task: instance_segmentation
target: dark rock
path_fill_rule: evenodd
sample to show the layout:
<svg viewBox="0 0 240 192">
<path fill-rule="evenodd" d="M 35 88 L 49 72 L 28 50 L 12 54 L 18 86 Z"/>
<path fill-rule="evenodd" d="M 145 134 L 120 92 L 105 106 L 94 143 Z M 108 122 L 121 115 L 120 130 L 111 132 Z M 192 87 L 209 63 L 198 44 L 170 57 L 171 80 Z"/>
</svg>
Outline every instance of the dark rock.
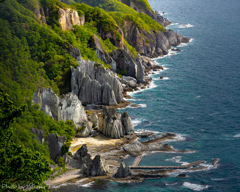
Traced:
<svg viewBox="0 0 240 192">
<path fill-rule="evenodd" d="M 86 144 L 83 144 L 81 148 L 77 150 L 77 151 L 73 156 L 73 157 L 70 162 L 69 165 L 75 168 L 81 168 L 83 164 L 87 164 L 87 163 L 91 162 L 91 157 L 89 153 L 88 154 L 88 150 Z"/>
<path fill-rule="evenodd" d="M 167 132 L 168 133 L 164 133 L 160 135 L 156 135 L 155 137 L 151 138 L 149 140 L 142 142 L 145 143 L 151 143 L 161 141 L 161 140 L 173 138 L 177 136 L 176 134 Z"/>
<path fill-rule="evenodd" d="M 128 165 L 124 165 L 126 164 L 123 162 L 120 164 L 120 166 L 114 176 L 116 178 L 125 178 L 132 175 L 132 174 Z"/>
<path fill-rule="evenodd" d="M 134 129 L 131 118 L 128 114 L 129 113 L 125 112 L 121 115 L 121 120 L 123 128 L 123 133 L 124 135 L 128 135 L 134 132 Z"/>
<path fill-rule="evenodd" d="M 164 79 L 164 76 L 160 76 L 160 79 Z"/>
<path fill-rule="evenodd" d="M 48 147 L 50 152 L 50 156 L 53 161 L 57 162 L 58 156 L 59 158 L 62 154 L 61 149 L 64 144 L 65 140 L 65 137 L 61 136 L 59 136 L 56 134 L 49 134 L 47 139 L 48 143 Z"/>
<path fill-rule="evenodd" d="M 186 178 L 188 176 L 185 174 L 180 174 L 176 177 L 181 178 Z"/>
<path fill-rule="evenodd" d="M 35 133 L 37 137 L 35 138 L 39 141 L 40 141 L 41 144 L 45 143 L 44 142 L 44 133 L 46 132 L 42 131 L 41 131 L 35 128 L 31 128 L 31 131 L 34 135 Z"/>
<path fill-rule="evenodd" d="M 144 138 L 153 136 L 155 133 L 150 131 L 144 131 L 142 132 L 137 132 L 135 133 L 137 136 L 138 137 Z"/>
</svg>

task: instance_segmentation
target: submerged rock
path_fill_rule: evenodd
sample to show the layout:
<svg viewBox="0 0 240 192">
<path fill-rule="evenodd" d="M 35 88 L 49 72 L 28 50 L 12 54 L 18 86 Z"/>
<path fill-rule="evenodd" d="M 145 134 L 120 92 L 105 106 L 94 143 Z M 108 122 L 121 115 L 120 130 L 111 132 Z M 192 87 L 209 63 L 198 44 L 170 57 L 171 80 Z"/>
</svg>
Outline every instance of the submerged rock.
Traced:
<svg viewBox="0 0 240 192">
<path fill-rule="evenodd" d="M 132 175 L 132 174 L 128 165 L 126 165 L 123 161 L 120 165 L 120 166 L 114 176 L 116 178 L 125 178 Z"/>
</svg>

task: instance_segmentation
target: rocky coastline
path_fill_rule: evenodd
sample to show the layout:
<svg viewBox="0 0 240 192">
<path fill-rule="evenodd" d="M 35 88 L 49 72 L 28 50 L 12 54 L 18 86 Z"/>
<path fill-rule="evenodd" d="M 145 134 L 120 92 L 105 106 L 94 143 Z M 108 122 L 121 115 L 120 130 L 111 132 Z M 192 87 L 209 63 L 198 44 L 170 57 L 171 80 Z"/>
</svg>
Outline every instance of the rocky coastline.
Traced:
<svg viewBox="0 0 240 192">
<path fill-rule="evenodd" d="M 62 121 L 71 120 L 76 127 L 76 136 L 68 149 L 68 153 L 63 153 L 62 148 L 65 144 L 65 138 L 54 134 L 49 134 L 47 139 L 51 157 L 54 162 L 58 164 L 62 158 L 66 167 L 67 171 L 59 176 L 44 182 L 51 188 L 66 182 L 80 182 L 84 184 L 97 180 L 101 180 L 121 182 L 140 182 L 146 177 L 166 177 L 173 172 L 178 172 L 178 169 L 174 170 L 165 169 L 150 171 L 151 170 L 133 169 L 124 163 L 124 160 L 130 156 L 135 157 L 142 157 L 146 155 L 151 155 L 152 152 L 170 153 L 188 153 L 194 151 L 182 150 L 177 150 L 165 142 L 168 140 L 172 140 L 176 139 L 177 135 L 173 133 L 165 133 L 158 135 L 150 131 L 143 133 L 135 133 L 131 118 L 127 112 L 120 114 L 115 110 L 119 108 L 124 108 L 131 104 L 131 102 L 124 100 L 132 98 L 128 93 L 149 88 L 152 79 L 149 75 L 164 68 L 155 63 L 151 58 L 158 57 L 168 54 L 170 49 L 174 51 L 182 51 L 171 47 L 190 42 L 189 38 L 183 37 L 171 30 L 163 32 L 148 32 L 138 28 L 133 22 L 127 20 L 122 28 L 124 30 L 119 30 L 126 40 L 137 50 L 138 54 L 135 58 L 121 40 L 117 41 L 116 37 L 110 35 L 112 39 L 120 48 L 114 51 L 110 54 L 106 53 L 100 42 L 99 38 L 95 35 L 91 43 L 92 48 L 96 51 L 98 58 L 111 66 L 111 69 L 105 68 L 100 64 L 95 62 L 82 59 L 79 49 L 72 46 L 66 50 L 77 60 L 78 68 L 71 67 L 71 93 L 63 94 L 60 99 L 57 94 L 50 88 L 41 88 L 36 91 L 33 96 L 33 102 L 39 105 L 41 110 L 53 119 L 57 121 L 64 120 Z M 72 29 L 73 24 L 83 25 L 85 21 L 85 17 L 79 17 L 77 12 L 73 11 L 60 9 L 59 12 L 60 17 L 59 22 L 63 30 L 68 29 Z M 171 22 L 164 18 L 157 12 L 153 13 L 131 4 L 135 10 L 142 11 L 164 26 L 171 24 Z M 32 127 L 32 133 L 36 134 L 36 138 L 42 142 L 44 133 Z M 124 76 L 118 76 L 115 72 L 118 71 L 124 71 Z M 194 169 L 202 170 L 208 168 L 205 166 L 199 166 L 198 168 L 194 167 Z M 145 138 L 151 139 L 139 143 L 138 138 Z M 72 21 L 67 21 L 68 15 L 71 15 Z M 186 171 L 193 169 L 192 167 L 185 167 Z M 52 176 L 58 175 L 56 171 Z M 136 104 L 131 107 L 139 107 Z"/>
</svg>

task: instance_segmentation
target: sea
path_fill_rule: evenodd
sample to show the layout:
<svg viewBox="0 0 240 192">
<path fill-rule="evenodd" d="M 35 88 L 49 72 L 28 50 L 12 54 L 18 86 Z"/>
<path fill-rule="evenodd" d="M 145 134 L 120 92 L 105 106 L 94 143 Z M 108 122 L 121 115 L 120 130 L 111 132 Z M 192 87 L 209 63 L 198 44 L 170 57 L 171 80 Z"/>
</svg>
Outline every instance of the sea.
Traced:
<svg viewBox="0 0 240 192">
<path fill-rule="evenodd" d="M 150 130 L 160 134 L 166 132 L 172 132 L 178 134 L 177 141 L 166 141 L 176 149 L 183 150 L 188 149 L 194 151 L 193 153 L 155 153 L 145 156 L 139 165 L 180 165 L 204 159 L 207 170 L 183 173 L 187 175 L 186 179 L 176 177 L 179 173 L 172 174 L 166 178 L 158 178 L 146 179 L 142 182 L 136 183 L 122 183 L 99 181 L 82 186 L 77 184 L 65 184 L 50 191 L 61 192 L 75 192 L 82 191 L 91 192 L 95 191 L 134 192 L 148 192 L 152 191 L 167 192 L 178 191 L 189 192 L 193 191 L 226 192 L 240 192 L 240 186 L 240 0 L 148 0 L 152 8 L 161 13 L 173 23 L 168 27 L 181 35 L 191 38 L 191 42 L 177 47 L 182 51 L 178 52 L 172 51 L 164 57 L 154 59 L 158 64 L 164 66 L 164 70 L 151 75 L 153 81 L 148 89 L 132 93 L 130 101 L 134 104 L 138 104 L 142 107 L 135 108 L 127 107 L 119 112 L 127 111 L 132 118 L 136 131 Z M 212 162 L 215 157 L 219 159 L 217 166 L 213 169 Z M 130 165 L 135 159 L 131 157 L 124 161 Z M 164 75 L 164 79 L 159 78 Z"/>
</svg>

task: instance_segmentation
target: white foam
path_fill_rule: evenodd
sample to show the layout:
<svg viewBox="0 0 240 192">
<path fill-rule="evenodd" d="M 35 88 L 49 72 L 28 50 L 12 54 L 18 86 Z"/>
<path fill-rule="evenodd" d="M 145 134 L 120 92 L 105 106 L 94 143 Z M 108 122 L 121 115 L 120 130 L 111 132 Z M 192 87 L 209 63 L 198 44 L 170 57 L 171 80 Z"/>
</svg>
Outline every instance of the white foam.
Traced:
<svg viewBox="0 0 240 192">
<path fill-rule="evenodd" d="M 143 129 L 138 129 L 133 132 L 138 133 L 152 132 L 156 134 L 159 134 L 161 132 L 149 130 Z"/>
<path fill-rule="evenodd" d="M 201 191 L 208 188 L 210 187 L 207 185 L 203 185 L 195 184 L 188 182 L 184 182 L 183 185 L 184 186 L 195 191 Z"/>
<path fill-rule="evenodd" d="M 168 186 L 172 186 L 177 185 L 177 182 L 173 183 L 167 183 L 164 185 Z"/>
<path fill-rule="evenodd" d="M 217 181 L 222 181 L 226 179 L 223 178 L 215 178 L 210 180 Z"/>
<path fill-rule="evenodd" d="M 52 188 L 57 189 L 61 187 L 69 185 L 69 183 L 65 183 L 55 186 L 49 187 Z"/>
<path fill-rule="evenodd" d="M 177 163 L 181 163 L 181 165 L 186 165 L 190 164 L 187 162 L 183 162 L 181 161 L 182 157 L 180 156 L 176 156 L 169 159 L 166 159 L 166 161 L 176 162 Z"/>
<path fill-rule="evenodd" d="M 191 43 L 193 41 L 192 37 L 189 41 L 189 43 L 181 43 L 181 44 L 176 47 L 184 47 L 188 45 L 189 45 L 190 41 Z"/>
<path fill-rule="evenodd" d="M 164 78 L 160 80 L 169 80 L 169 77 L 162 77 Z"/>
<path fill-rule="evenodd" d="M 240 137 L 240 133 L 233 136 L 234 137 Z"/>
<path fill-rule="evenodd" d="M 153 82 L 155 81 L 152 81 L 149 86 L 149 89 L 152 89 L 157 87 L 157 85 Z"/>
<path fill-rule="evenodd" d="M 93 185 L 94 181 L 91 182 L 86 184 L 81 185 L 81 187 L 91 187 Z"/>
<path fill-rule="evenodd" d="M 135 107 L 129 106 L 129 108 L 144 108 L 148 106 L 145 104 L 136 104 L 139 105 Z"/>
<path fill-rule="evenodd" d="M 195 26 L 188 23 L 187 25 L 180 25 L 179 28 L 190 28 Z"/>
<path fill-rule="evenodd" d="M 132 122 L 134 127 L 138 125 L 142 122 L 140 119 L 135 119 L 137 120 L 132 120 Z"/>
</svg>

